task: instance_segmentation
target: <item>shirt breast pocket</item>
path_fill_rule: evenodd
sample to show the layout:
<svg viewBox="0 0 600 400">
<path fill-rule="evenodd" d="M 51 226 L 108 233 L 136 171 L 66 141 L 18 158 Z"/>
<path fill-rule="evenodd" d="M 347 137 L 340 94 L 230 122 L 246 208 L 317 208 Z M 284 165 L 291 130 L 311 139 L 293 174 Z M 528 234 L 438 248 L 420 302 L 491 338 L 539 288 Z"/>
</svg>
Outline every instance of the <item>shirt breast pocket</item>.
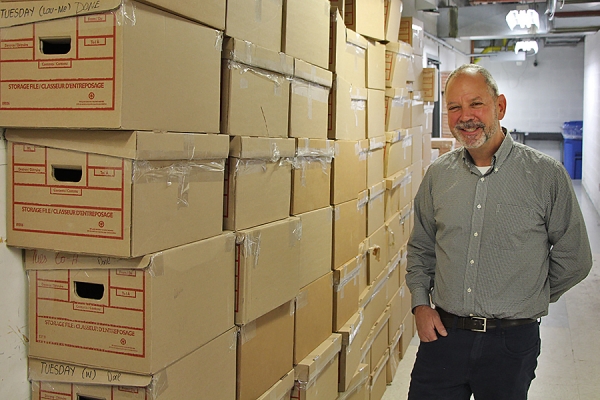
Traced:
<svg viewBox="0 0 600 400">
<path fill-rule="evenodd" d="M 525 207 L 503 204 L 498 204 L 496 209 L 495 218 L 493 229 L 493 243 L 503 250 L 517 250 L 526 244 L 538 227 L 538 221 L 535 213 L 532 209 Z"/>
</svg>

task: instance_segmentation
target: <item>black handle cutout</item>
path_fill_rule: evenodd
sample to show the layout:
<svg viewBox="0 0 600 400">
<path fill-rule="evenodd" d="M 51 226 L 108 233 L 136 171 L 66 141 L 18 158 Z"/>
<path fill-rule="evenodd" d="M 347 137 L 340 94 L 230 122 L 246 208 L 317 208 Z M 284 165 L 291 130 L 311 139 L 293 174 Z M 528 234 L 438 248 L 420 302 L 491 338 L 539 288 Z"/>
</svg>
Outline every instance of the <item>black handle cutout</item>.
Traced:
<svg viewBox="0 0 600 400">
<path fill-rule="evenodd" d="M 42 54 L 51 55 L 61 55 L 68 54 L 71 49 L 71 37 L 65 37 L 63 38 L 40 38 L 40 49 Z"/>
<path fill-rule="evenodd" d="M 52 173 L 55 180 L 62 182 L 80 182 L 82 178 L 82 167 L 78 166 L 56 166 L 52 165 Z"/>
<path fill-rule="evenodd" d="M 83 395 L 78 394 L 77 396 L 77 400 L 106 400 L 106 398 L 93 397 L 89 396 Z"/>
<path fill-rule="evenodd" d="M 97 300 L 101 300 L 104 295 L 104 285 L 100 284 L 84 282 L 75 281 L 75 291 L 78 296 L 85 299 Z"/>
</svg>

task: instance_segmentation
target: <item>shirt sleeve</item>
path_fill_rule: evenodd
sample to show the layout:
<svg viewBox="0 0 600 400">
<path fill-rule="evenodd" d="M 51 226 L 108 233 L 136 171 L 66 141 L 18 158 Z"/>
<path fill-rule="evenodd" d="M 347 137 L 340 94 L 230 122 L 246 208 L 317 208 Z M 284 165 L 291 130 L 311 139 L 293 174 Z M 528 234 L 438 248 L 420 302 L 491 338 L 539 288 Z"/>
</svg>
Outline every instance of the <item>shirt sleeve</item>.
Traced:
<svg viewBox="0 0 600 400">
<path fill-rule="evenodd" d="M 550 288 L 550 301 L 555 302 L 568 290 L 586 277 L 592 266 L 592 255 L 584 221 L 571 181 L 566 172 L 561 168 L 552 191 L 551 208 L 547 224 L 549 242 L 552 246 L 550 252 L 549 278 Z"/>
<path fill-rule="evenodd" d="M 436 227 L 434 217 L 433 201 L 431 191 L 431 178 L 432 172 L 430 168 L 425 175 L 414 200 L 414 226 L 409 240 L 407 246 L 407 270 L 406 281 L 412 297 L 412 310 L 419 305 L 430 305 L 430 293 L 433 287 L 435 275 L 436 260 L 435 255 L 435 247 Z"/>
</svg>

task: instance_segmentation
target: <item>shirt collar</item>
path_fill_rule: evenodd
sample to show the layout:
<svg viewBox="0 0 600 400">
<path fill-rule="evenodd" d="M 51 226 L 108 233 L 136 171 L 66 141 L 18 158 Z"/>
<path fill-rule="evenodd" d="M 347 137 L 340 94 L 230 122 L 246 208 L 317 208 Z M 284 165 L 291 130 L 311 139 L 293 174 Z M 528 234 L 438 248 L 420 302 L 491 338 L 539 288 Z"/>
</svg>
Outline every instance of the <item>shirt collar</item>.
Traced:
<svg viewBox="0 0 600 400">
<path fill-rule="evenodd" d="M 507 158 L 513 146 L 514 141 L 509 133 L 508 133 L 506 128 L 502 127 L 502 131 L 505 136 L 501 145 L 493 156 L 492 158 L 491 167 L 495 170 L 501 167 L 501 166 Z M 469 166 L 475 166 L 472 158 L 466 149 L 463 147 L 462 149 L 463 159 Z"/>
</svg>

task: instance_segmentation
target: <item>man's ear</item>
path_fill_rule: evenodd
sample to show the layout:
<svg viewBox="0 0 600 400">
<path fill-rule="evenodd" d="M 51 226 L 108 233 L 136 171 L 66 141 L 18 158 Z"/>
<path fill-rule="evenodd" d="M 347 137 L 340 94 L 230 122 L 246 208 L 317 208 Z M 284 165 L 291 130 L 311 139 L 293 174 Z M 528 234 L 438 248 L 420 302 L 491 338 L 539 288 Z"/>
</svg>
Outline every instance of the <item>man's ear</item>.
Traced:
<svg viewBox="0 0 600 400">
<path fill-rule="evenodd" d="M 505 96 L 502 94 L 498 96 L 497 103 L 498 116 L 498 120 L 502 120 L 504 118 L 506 111 L 506 100 Z"/>
</svg>

